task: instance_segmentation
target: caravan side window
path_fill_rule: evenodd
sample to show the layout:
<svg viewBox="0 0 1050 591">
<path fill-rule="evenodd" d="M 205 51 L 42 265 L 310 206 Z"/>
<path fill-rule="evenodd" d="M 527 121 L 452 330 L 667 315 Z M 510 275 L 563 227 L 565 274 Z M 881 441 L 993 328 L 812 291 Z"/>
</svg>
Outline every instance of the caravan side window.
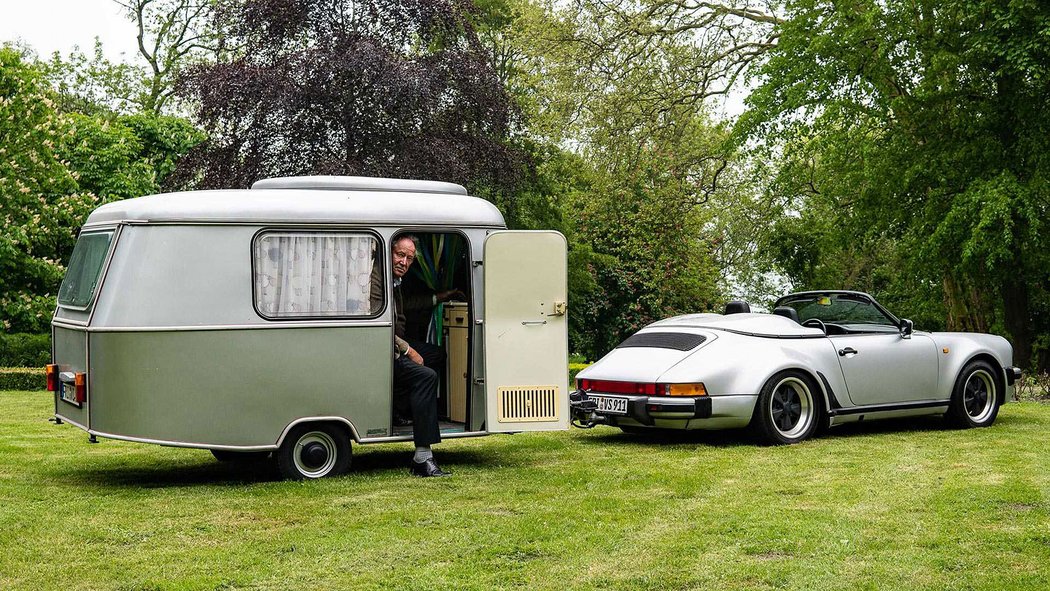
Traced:
<svg viewBox="0 0 1050 591">
<path fill-rule="evenodd" d="M 255 238 L 253 246 L 253 275 L 255 307 L 263 317 L 274 319 L 285 318 L 339 318 L 368 317 L 373 315 L 369 301 L 371 277 L 378 241 L 375 236 L 363 233 L 337 232 L 327 233 L 275 231 L 259 233 Z"/>
</svg>

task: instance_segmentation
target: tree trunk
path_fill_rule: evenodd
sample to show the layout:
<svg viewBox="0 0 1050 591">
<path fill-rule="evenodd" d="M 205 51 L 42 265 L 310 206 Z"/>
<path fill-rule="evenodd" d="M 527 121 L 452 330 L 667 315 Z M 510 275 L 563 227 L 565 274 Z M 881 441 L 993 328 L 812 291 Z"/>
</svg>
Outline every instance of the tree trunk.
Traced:
<svg viewBox="0 0 1050 591">
<path fill-rule="evenodd" d="M 1022 281 L 1014 280 L 1007 282 L 1002 289 L 1004 312 L 1004 321 L 1006 329 L 1012 338 L 1014 357 L 1013 361 L 1015 365 L 1026 369 L 1031 367 L 1033 341 L 1029 300 L 1030 296 L 1027 287 Z"/>
<path fill-rule="evenodd" d="M 985 303 L 987 299 L 965 279 L 957 280 L 947 273 L 942 280 L 945 305 L 947 311 L 946 328 L 950 331 L 975 332 L 988 332 L 989 324 L 988 320 L 991 316 Z"/>
</svg>

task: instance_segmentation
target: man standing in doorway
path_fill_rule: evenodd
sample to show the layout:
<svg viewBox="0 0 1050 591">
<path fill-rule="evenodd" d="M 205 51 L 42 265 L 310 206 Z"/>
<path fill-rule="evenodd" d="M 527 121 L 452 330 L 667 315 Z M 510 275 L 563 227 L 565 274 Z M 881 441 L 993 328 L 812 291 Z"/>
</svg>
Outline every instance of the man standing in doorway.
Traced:
<svg viewBox="0 0 1050 591">
<path fill-rule="evenodd" d="M 393 305 L 395 335 L 393 376 L 395 400 L 407 398 L 412 417 L 414 441 L 416 448 L 410 467 L 411 474 L 422 477 L 437 477 L 451 475 L 438 467 L 431 449 L 432 445 L 441 441 L 437 407 L 438 373 L 424 364 L 424 358 L 437 359 L 435 352 L 428 350 L 422 353 L 417 348 L 433 347 L 417 343 L 413 348 L 405 338 L 405 318 L 403 297 L 401 291 L 401 281 L 415 260 L 416 249 L 414 236 L 400 235 L 392 243 Z M 372 307 L 375 311 L 382 306 L 383 292 L 383 283 L 379 274 L 374 272 L 370 292 Z"/>
</svg>

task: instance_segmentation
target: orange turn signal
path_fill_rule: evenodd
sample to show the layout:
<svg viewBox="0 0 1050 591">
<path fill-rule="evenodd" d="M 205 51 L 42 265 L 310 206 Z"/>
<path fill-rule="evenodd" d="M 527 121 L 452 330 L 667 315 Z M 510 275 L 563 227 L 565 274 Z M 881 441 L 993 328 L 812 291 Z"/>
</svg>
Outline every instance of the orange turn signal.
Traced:
<svg viewBox="0 0 1050 591">
<path fill-rule="evenodd" d="M 689 384 L 669 384 L 667 392 L 669 396 L 706 396 L 707 394 L 705 387 L 703 383 L 693 383 Z"/>
<path fill-rule="evenodd" d="M 74 378 L 76 402 L 81 403 L 86 401 L 87 393 L 86 395 L 87 390 L 86 373 L 76 373 Z"/>
</svg>

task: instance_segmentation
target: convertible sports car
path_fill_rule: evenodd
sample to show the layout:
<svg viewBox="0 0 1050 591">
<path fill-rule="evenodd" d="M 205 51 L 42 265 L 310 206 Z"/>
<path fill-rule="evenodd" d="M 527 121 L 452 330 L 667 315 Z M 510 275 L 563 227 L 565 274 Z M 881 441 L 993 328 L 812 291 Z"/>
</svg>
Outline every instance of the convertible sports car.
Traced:
<svg viewBox="0 0 1050 591">
<path fill-rule="evenodd" d="M 606 423 L 632 433 L 655 429 L 717 429 L 749 426 L 770 445 L 800 442 L 826 427 L 861 420 L 942 413 L 956 427 L 981 427 L 993 424 L 1001 404 L 1013 398 L 1013 385 L 1022 373 L 1012 365 L 1012 346 L 1000 336 L 968 333 L 931 333 L 914 330 L 911 320 L 897 318 L 865 293 L 846 291 L 818 291 L 790 294 L 778 300 L 772 314 L 752 313 L 745 302 L 729 302 L 724 314 L 698 314 L 673 317 L 645 327 L 577 376 L 577 390 L 570 396 L 574 424 L 584 428 Z"/>
</svg>

